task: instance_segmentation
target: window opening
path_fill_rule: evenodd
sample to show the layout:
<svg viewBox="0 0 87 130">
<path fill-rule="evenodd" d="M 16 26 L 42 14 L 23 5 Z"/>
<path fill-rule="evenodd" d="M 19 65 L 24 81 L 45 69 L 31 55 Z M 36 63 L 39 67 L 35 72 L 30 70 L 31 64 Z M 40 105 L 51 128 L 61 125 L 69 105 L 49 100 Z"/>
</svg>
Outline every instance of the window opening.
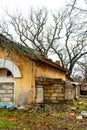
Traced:
<svg viewBox="0 0 87 130">
<path fill-rule="evenodd" d="M 7 77 L 12 76 L 12 74 L 8 69 L 7 73 Z"/>
</svg>

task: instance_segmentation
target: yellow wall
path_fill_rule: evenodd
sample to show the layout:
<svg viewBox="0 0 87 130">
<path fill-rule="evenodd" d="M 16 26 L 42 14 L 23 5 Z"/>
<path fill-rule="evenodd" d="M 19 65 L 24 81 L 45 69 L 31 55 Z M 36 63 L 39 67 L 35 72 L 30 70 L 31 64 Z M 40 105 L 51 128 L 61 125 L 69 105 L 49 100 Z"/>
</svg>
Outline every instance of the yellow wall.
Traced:
<svg viewBox="0 0 87 130">
<path fill-rule="evenodd" d="M 22 75 L 22 77 L 20 78 L 9 78 L 3 77 L 5 78 L 0 77 L 0 81 L 5 81 L 14 82 L 15 84 L 15 103 L 22 105 L 22 104 L 33 103 L 35 102 L 35 77 L 38 76 L 43 76 L 51 78 L 60 78 L 65 79 L 65 72 L 63 72 L 52 67 L 48 65 L 44 64 L 38 64 L 31 60 L 27 57 L 22 55 L 18 55 L 17 52 L 13 51 L 10 51 L 10 53 L 5 49 L 0 48 L 0 58 L 6 58 L 6 59 L 11 61 L 15 63 L 19 69 Z"/>
<path fill-rule="evenodd" d="M 22 104 L 20 105 L 24 104 L 31 103 L 35 101 L 35 87 L 34 70 L 33 65 L 34 67 L 34 62 L 32 61 L 28 58 L 20 55 L 20 56 L 15 53 L 15 51 L 13 54 L 12 50 L 9 54 L 6 50 L 2 50 L 0 47 L 0 58 L 6 58 L 6 59 L 11 61 L 15 63 L 19 69 L 22 75 L 22 77 L 20 78 L 5 78 L 7 77 L 1 78 L 0 76 L 0 81 L 8 81 L 15 82 L 15 102 L 18 104 Z"/>
<path fill-rule="evenodd" d="M 65 72 L 59 70 L 50 66 L 48 66 L 48 65 L 43 63 L 42 65 L 42 63 L 38 64 L 37 62 L 36 66 L 37 70 L 36 68 L 36 75 L 39 76 L 47 77 L 52 78 L 60 78 L 64 80 L 66 79 L 65 74 Z"/>
</svg>

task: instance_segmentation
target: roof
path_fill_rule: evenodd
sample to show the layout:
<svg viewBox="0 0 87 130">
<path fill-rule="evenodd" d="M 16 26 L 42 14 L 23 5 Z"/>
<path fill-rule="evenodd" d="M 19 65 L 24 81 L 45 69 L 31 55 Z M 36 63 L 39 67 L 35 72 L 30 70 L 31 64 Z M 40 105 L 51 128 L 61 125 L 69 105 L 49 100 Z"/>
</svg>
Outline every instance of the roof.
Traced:
<svg viewBox="0 0 87 130">
<path fill-rule="evenodd" d="M 5 36 L 1 34 L 0 35 L 0 47 L 5 48 L 6 48 L 6 44 L 7 45 L 7 49 L 10 50 L 11 48 L 11 51 L 15 51 L 13 50 L 17 51 L 18 54 L 20 54 L 20 53 L 30 58 L 30 59 L 36 61 L 34 62 L 38 62 L 46 64 L 50 66 L 52 66 L 52 67 L 65 72 L 68 72 L 68 70 L 66 69 L 54 62 L 52 60 L 45 57 L 38 52 L 33 49 L 29 47 L 27 47 L 19 43 L 17 43 L 13 41 L 12 41 Z"/>
<path fill-rule="evenodd" d="M 40 60 L 40 63 L 44 63 L 50 65 L 48 66 L 52 66 L 52 67 L 65 72 L 69 71 L 65 68 L 64 68 L 61 66 L 52 61 L 52 60 L 44 58 L 43 56 L 41 59 L 38 59 L 35 61 L 39 62 Z"/>
<path fill-rule="evenodd" d="M 0 47 L 5 48 L 8 50 L 12 49 L 10 50 L 14 51 L 14 50 L 19 54 L 23 54 L 29 57 L 29 58 L 34 60 L 35 59 L 38 57 L 39 59 L 41 56 L 42 55 L 33 49 L 29 47 L 27 47 L 19 43 L 13 41 L 9 39 L 5 36 L 1 34 L 0 35 Z"/>
</svg>

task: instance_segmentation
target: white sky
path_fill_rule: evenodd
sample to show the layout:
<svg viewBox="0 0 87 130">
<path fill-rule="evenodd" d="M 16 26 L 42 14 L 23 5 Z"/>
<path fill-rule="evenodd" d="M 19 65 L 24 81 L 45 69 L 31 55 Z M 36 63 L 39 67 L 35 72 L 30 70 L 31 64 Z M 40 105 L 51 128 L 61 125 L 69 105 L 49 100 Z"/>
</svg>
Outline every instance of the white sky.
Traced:
<svg viewBox="0 0 87 130">
<path fill-rule="evenodd" d="M 66 0 L 0 0 L 0 6 L 3 7 L 7 7 L 11 9 L 12 8 L 13 10 L 14 7 L 21 8 L 25 8 L 31 6 L 46 6 L 50 8 L 56 8 L 63 5 L 65 1 Z"/>
<path fill-rule="evenodd" d="M 63 6 L 64 6 L 66 0 L 0 0 L 0 15 L 3 11 L 3 9 L 7 10 L 7 9 L 11 11 L 12 10 L 18 9 L 17 10 L 19 9 L 20 10 L 25 10 L 32 6 L 35 7 L 47 7 L 49 9 L 57 9 L 62 7 Z"/>
<path fill-rule="evenodd" d="M 58 10 L 60 8 L 64 7 L 64 5 L 65 5 L 67 1 L 70 2 L 72 1 L 70 0 L 0 0 L 0 16 L 4 14 L 4 11 L 2 10 L 8 10 L 9 13 L 9 11 L 13 11 L 17 10 L 18 11 L 19 9 L 19 12 L 22 11 L 26 12 L 29 8 L 30 7 L 46 7 L 50 10 Z M 80 6 L 82 6 L 85 0 L 77 0 Z"/>
</svg>

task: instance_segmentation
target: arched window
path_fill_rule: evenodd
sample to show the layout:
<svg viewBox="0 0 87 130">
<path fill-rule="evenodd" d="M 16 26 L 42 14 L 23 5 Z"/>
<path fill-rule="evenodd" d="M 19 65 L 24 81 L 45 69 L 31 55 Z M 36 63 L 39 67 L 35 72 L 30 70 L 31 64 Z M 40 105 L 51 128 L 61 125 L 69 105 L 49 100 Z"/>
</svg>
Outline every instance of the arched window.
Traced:
<svg viewBox="0 0 87 130">
<path fill-rule="evenodd" d="M 7 77 L 12 77 L 12 74 L 8 69 L 7 73 Z"/>
<path fill-rule="evenodd" d="M 0 77 L 13 77 L 12 73 L 10 73 L 12 72 L 7 69 L 3 68 L 1 69 L 0 70 Z"/>
<path fill-rule="evenodd" d="M 13 77 L 19 78 L 22 77 L 21 73 L 17 65 L 13 62 L 9 60 L 2 58 L 0 58 L 0 69 L 6 69 L 8 70 L 7 75 L 10 76 L 11 76 L 12 73 Z M 5 71 L 6 70 L 4 70 L 4 71 Z M 10 71 L 10 72 L 9 73 L 9 71 Z"/>
</svg>

